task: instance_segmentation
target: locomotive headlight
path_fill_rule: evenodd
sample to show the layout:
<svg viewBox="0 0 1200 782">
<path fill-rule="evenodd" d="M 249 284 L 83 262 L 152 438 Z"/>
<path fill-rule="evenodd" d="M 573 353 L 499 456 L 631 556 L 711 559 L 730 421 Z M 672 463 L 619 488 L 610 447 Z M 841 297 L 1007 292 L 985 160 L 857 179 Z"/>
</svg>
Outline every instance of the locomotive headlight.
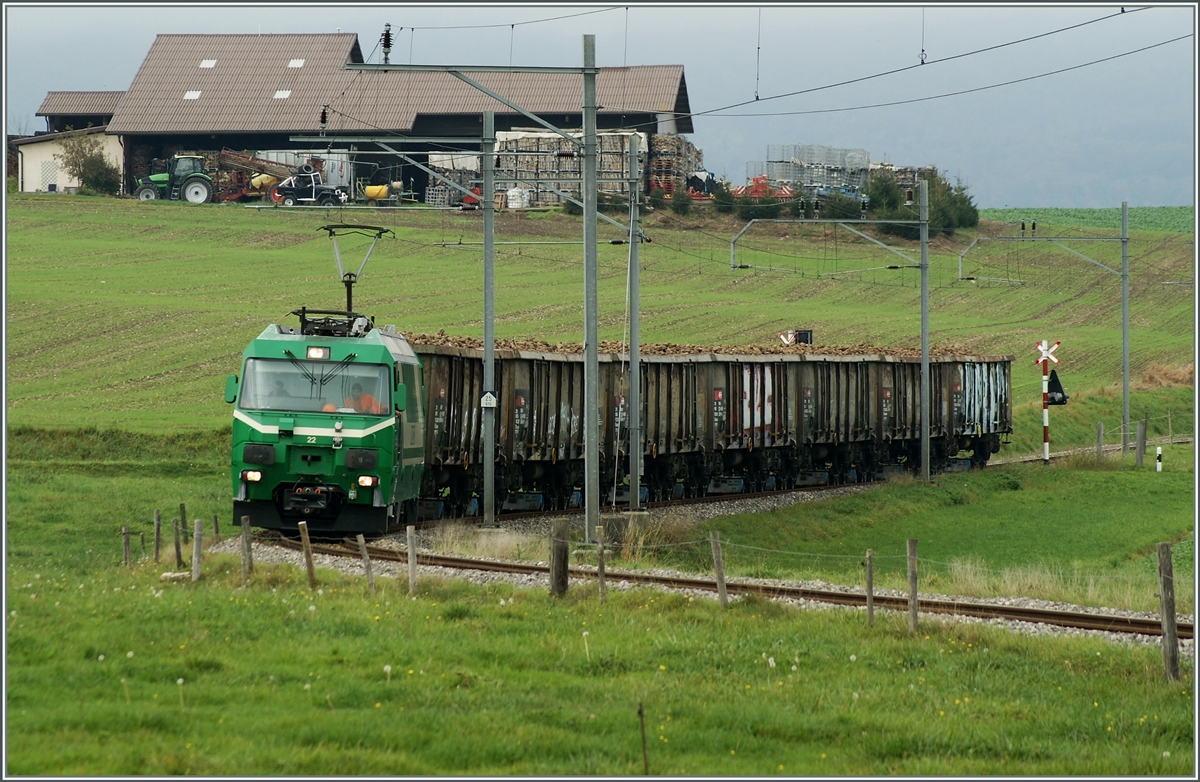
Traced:
<svg viewBox="0 0 1200 782">
<path fill-rule="evenodd" d="M 262 472 L 258 470 L 243 470 L 241 473 L 241 479 L 248 482 L 260 482 L 262 479 Z"/>
<path fill-rule="evenodd" d="M 361 475 L 357 479 L 358 485 L 364 487 L 374 487 L 379 485 L 379 480 L 377 476 Z"/>
<path fill-rule="evenodd" d="M 330 356 L 330 348 L 326 347 L 308 346 L 306 350 L 306 358 L 312 360 L 329 360 Z"/>
</svg>

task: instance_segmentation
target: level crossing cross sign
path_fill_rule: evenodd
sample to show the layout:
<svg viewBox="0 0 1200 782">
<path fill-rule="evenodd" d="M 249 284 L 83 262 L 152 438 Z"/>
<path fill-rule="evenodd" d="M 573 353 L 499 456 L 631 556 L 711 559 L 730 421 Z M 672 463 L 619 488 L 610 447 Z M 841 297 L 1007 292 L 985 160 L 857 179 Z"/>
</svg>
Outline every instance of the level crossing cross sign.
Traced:
<svg viewBox="0 0 1200 782">
<path fill-rule="evenodd" d="M 1051 346 L 1047 347 L 1047 340 L 1042 340 L 1034 346 L 1038 348 L 1040 354 L 1039 358 L 1035 360 L 1035 365 L 1040 364 L 1046 360 L 1052 361 L 1053 363 L 1058 364 L 1060 360 L 1052 354 L 1062 342 L 1057 341 Z"/>
<path fill-rule="evenodd" d="M 1048 360 L 1058 364 L 1060 360 L 1052 354 L 1062 342 L 1056 341 L 1052 346 L 1048 346 L 1048 340 L 1041 340 L 1036 345 L 1040 353 L 1039 358 L 1035 361 L 1035 365 L 1041 365 L 1042 369 L 1043 430 L 1043 464 L 1049 464 L 1049 426 L 1048 403 Z"/>
</svg>

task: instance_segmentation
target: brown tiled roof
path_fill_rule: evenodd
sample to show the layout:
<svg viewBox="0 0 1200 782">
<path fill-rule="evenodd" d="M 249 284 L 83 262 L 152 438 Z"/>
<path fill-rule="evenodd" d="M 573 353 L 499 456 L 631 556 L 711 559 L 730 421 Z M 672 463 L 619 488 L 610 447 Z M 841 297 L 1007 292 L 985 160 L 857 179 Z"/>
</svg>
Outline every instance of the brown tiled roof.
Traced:
<svg viewBox="0 0 1200 782">
<path fill-rule="evenodd" d="M 34 116 L 65 115 L 104 115 L 113 113 L 124 91 L 58 91 L 48 93 Z"/>
<path fill-rule="evenodd" d="M 463 115 L 492 110 L 500 114 L 513 114 L 512 110 L 448 74 L 435 72 L 358 72 L 344 69 L 346 62 L 363 62 L 356 34 L 344 33 L 293 35 L 159 35 L 114 113 L 109 133 L 317 132 L 321 107 L 329 104 L 328 132 L 410 131 L 418 115 Z M 688 111 L 682 64 L 601 69 L 597 79 L 597 98 L 601 113 L 612 114 Z M 467 76 L 529 110 L 546 116 L 580 113 L 582 79 L 577 75 L 476 73 Z M 680 132 L 692 132 L 689 119 L 680 121 Z M 288 67 L 291 61 L 303 59 L 303 67 Z"/>
</svg>

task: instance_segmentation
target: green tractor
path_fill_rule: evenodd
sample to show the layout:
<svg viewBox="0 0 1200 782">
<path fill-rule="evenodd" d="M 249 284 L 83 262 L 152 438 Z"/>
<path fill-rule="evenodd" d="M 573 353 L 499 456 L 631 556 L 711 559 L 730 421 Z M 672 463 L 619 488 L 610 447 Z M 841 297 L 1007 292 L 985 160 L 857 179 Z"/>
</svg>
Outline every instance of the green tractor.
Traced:
<svg viewBox="0 0 1200 782">
<path fill-rule="evenodd" d="M 169 161 L 166 172 L 154 174 L 138 179 L 134 195 L 140 200 L 168 199 L 173 200 L 185 200 L 191 203 L 206 203 L 212 199 L 214 187 L 211 177 L 204 172 L 205 159 L 201 156 L 177 155 Z"/>
</svg>

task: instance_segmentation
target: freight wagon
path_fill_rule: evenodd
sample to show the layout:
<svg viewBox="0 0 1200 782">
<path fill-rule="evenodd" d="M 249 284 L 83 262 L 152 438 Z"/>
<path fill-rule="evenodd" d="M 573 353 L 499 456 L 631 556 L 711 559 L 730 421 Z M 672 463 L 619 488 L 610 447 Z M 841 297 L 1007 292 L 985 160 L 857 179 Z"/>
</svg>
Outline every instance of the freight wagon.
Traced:
<svg viewBox="0 0 1200 782">
<path fill-rule="evenodd" d="M 886 474 L 920 469 L 920 363 L 918 358 L 883 355 L 816 355 L 796 353 L 749 356 L 702 354 L 641 357 L 642 437 L 644 500 L 873 480 Z M 496 425 L 495 482 L 498 508 L 524 507 L 558 509 L 577 503 L 584 473 L 583 415 L 584 355 L 496 349 Z M 476 515 L 483 484 L 482 349 L 415 344 L 426 382 L 425 470 L 421 493 L 430 516 Z M 983 466 L 1011 431 L 1010 356 L 931 356 L 931 471 Z M 599 360 L 601 495 L 620 502 L 626 493 L 630 430 L 628 356 L 602 353 Z"/>
</svg>

